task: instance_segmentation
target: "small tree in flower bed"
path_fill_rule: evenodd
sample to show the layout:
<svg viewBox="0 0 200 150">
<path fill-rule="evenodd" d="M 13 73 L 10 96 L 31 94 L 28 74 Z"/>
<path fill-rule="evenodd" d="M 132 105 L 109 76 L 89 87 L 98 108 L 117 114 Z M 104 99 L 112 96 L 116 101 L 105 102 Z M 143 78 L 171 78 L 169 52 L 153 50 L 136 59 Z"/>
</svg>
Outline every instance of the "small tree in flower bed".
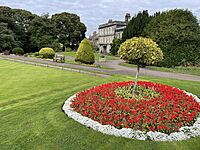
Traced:
<svg viewBox="0 0 200 150">
<path fill-rule="evenodd" d="M 172 87 L 167 85 L 158 84 L 149 82 L 143 82 L 139 81 L 138 84 L 145 92 L 145 89 L 149 89 L 153 90 L 154 96 L 150 95 L 145 95 L 141 96 L 140 99 L 131 98 L 127 98 L 127 96 L 122 97 L 119 93 L 116 93 L 117 90 L 122 88 L 127 87 L 133 84 L 132 80 L 131 82 L 118 82 L 110 83 L 94 87 L 90 89 L 81 92 L 77 94 L 75 99 L 72 102 L 71 106 L 75 111 L 100 123 L 104 125 L 111 125 L 117 128 L 131 128 L 137 130 L 146 131 L 157 131 L 169 134 L 170 133 L 178 131 L 178 129 L 184 126 L 188 126 L 193 125 L 197 118 L 200 112 L 200 105 L 192 96 L 188 96 L 185 92 L 177 88 Z M 152 98 L 147 98 L 149 96 Z"/>
<path fill-rule="evenodd" d="M 134 95 L 137 84 L 139 73 L 140 68 L 141 66 L 150 65 L 160 61 L 163 59 L 163 54 L 161 50 L 156 43 L 152 40 L 148 38 L 138 37 L 140 38 L 135 37 L 134 38 L 126 40 L 124 43 L 122 43 L 118 52 L 119 55 L 121 59 L 128 61 L 130 63 L 136 64 L 137 66 L 137 70 L 136 79 L 133 90 L 133 95 Z"/>
</svg>

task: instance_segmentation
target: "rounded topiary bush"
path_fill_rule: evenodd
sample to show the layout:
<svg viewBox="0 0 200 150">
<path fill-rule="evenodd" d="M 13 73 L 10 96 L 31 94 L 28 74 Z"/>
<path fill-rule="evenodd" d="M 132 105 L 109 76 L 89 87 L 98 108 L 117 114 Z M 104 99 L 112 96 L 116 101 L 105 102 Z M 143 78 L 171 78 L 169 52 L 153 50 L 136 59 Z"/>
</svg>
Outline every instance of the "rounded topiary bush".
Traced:
<svg viewBox="0 0 200 150">
<path fill-rule="evenodd" d="M 95 58 L 91 43 L 90 43 L 86 38 L 82 40 L 80 44 L 76 54 L 75 61 L 77 61 L 87 64 L 94 64 L 95 60 Z"/>
<path fill-rule="evenodd" d="M 68 46 L 65 50 L 65 52 L 71 52 L 73 50 L 69 47 Z"/>
<path fill-rule="evenodd" d="M 18 47 L 17 47 L 13 49 L 12 52 L 14 54 L 19 55 L 23 55 L 24 54 L 24 50 L 22 48 Z"/>
<path fill-rule="evenodd" d="M 55 51 L 51 48 L 45 47 L 46 48 L 42 48 L 39 52 L 39 55 L 43 57 L 44 58 L 48 58 L 52 59 L 55 55 Z"/>
</svg>

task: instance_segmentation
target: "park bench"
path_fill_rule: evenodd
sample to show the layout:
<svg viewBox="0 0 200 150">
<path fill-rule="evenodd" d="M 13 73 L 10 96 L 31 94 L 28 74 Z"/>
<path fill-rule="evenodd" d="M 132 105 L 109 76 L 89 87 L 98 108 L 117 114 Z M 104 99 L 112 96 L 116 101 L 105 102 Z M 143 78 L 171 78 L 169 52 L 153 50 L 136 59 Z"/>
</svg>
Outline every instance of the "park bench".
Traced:
<svg viewBox="0 0 200 150">
<path fill-rule="evenodd" d="M 54 62 L 58 62 L 63 63 L 65 62 L 65 56 L 63 55 L 59 55 L 57 53 L 53 59 Z"/>
<path fill-rule="evenodd" d="M 100 55 L 99 60 L 101 62 L 105 62 L 106 60 L 105 56 L 104 55 Z"/>
</svg>

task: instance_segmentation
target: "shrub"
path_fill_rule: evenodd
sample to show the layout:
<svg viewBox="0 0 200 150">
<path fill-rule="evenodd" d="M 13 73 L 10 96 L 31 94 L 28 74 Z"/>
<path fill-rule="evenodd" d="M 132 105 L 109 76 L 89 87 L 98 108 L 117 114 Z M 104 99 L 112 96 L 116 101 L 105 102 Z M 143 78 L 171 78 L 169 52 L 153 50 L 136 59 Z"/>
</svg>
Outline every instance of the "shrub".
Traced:
<svg viewBox="0 0 200 150">
<path fill-rule="evenodd" d="M 39 52 L 35 52 L 34 55 L 35 57 L 39 56 Z"/>
<path fill-rule="evenodd" d="M 90 43 L 86 38 L 82 40 L 80 44 L 76 54 L 75 61 L 77 61 L 87 64 L 94 64 L 95 60 L 95 58 L 91 43 Z"/>
<path fill-rule="evenodd" d="M 111 51 L 110 49 L 111 54 L 115 56 L 116 55 L 117 55 L 119 48 L 122 43 L 122 40 L 117 38 L 115 38 L 112 43 L 111 46 Z"/>
<path fill-rule="evenodd" d="M 118 53 L 120 57 L 121 58 L 126 61 L 128 60 L 131 63 L 133 63 L 137 65 L 137 69 L 136 80 L 133 90 L 133 95 L 137 85 L 138 76 L 140 68 L 141 67 L 146 65 L 150 65 L 160 61 L 163 59 L 163 54 L 161 50 L 156 43 L 152 40 L 148 38 L 144 38 L 140 37 L 138 38 L 134 37 L 134 38 L 127 40 L 123 43 L 122 43 L 118 52 Z"/>
<path fill-rule="evenodd" d="M 45 47 L 46 48 L 42 48 L 39 52 L 39 56 L 40 55 L 44 58 L 48 58 L 52 59 L 55 55 L 55 51 L 51 48 Z"/>
<path fill-rule="evenodd" d="M 69 47 L 68 46 L 65 50 L 65 52 L 71 52 L 73 50 Z"/>
<path fill-rule="evenodd" d="M 63 44 L 61 43 L 55 42 L 52 44 L 52 48 L 57 52 L 61 52 L 63 49 Z"/>
<path fill-rule="evenodd" d="M 24 53 L 24 57 L 28 57 L 29 56 L 27 52 L 25 55 Z"/>
<path fill-rule="evenodd" d="M 14 54 L 19 55 L 23 55 L 24 54 L 24 50 L 22 48 L 18 47 L 17 47 L 13 49 L 12 52 Z"/>
</svg>

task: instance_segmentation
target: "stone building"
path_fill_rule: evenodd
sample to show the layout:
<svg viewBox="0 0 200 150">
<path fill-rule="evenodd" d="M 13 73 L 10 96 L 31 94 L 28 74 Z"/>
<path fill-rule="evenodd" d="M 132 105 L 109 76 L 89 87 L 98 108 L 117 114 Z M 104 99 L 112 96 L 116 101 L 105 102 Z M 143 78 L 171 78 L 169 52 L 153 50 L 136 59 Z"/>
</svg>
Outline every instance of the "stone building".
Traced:
<svg viewBox="0 0 200 150">
<path fill-rule="evenodd" d="M 114 38 L 122 38 L 122 36 L 124 28 L 126 28 L 128 22 L 131 18 L 130 14 L 128 12 L 125 17 L 125 21 L 113 21 L 110 19 L 107 23 L 100 25 L 99 26 L 98 40 L 98 44 L 100 52 L 101 53 L 109 53 L 111 48 L 112 40 L 113 42 Z"/>
<path fill-rule="evenodd" d="M 89 40 L 93 45 L 95 48 L 98 48 L 98 37 L 99 39 L 97 32 L 95 30 L 92 35 L 89 36 Z"/>
</svg>

